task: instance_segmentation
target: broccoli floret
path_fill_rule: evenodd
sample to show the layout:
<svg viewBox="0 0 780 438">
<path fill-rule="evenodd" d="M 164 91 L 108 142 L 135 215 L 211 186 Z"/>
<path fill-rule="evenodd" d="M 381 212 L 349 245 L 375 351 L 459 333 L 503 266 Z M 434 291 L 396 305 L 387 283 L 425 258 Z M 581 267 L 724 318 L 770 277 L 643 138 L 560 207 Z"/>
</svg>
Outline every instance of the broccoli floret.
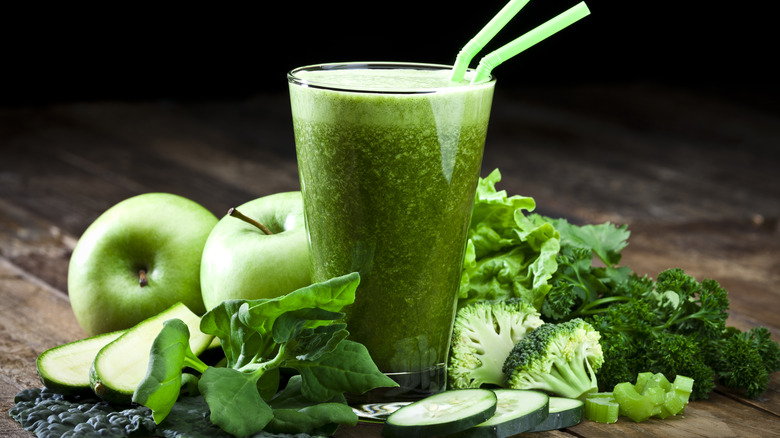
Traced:
<svg viewBox="0 0 780 438">
<path fill-rule="evenodd" d="M 485 385 L 505 386 L 506 376 L 502 370 L 503 365 L 513 347 L 531 331 L 543 324 L 540 315 L 534 306 L 519 299 L 511 299 L 502 301 L 479 301 L 464 306 L 457 312 L 453 332 L 448 372 L 449 386 L 454 389 L 475 388 Z"/>
<path fill-rule="evenodd" d="M 596 374 L 603 363 L 603 353 L 599 342 L 600 333 L 579 317 L 563 323 L 547 323 L 537 328 L 516 344 L 506 361 L 503 368 L 504 373 L 508 375 L 507 383 L 509 387 L 517 389 L 534 389 L 569 398 L 579 398 L 590 392 L 598 390 Z"/>
</svg>

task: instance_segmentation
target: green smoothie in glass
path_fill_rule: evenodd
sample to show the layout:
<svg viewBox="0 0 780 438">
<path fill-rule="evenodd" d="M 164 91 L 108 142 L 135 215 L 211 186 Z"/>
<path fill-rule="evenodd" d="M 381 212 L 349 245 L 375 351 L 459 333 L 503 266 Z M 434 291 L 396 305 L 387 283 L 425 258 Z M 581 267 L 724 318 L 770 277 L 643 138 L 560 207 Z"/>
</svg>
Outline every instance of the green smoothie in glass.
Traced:
<svg viewBox="0 0 780 438">
<path fill-rule="evenodd" d="M 347 310 L 346 320 L 351 339 L 365 345 L 379 368 L 402 384 L 390 398 L 413 399 L 444 389 L 448 351 L 466 242 L 466 234 L 481 165 L 495 80 L 475 85 L 449 82 L 450 67 L 418 64 L 352 63 L 303 67 L 288 74 L 299 173 L 312 259 L 313 281 L 321 281 L 350 272 L 359 271 L 361 279 L 355 303 Z"/>
</svg>

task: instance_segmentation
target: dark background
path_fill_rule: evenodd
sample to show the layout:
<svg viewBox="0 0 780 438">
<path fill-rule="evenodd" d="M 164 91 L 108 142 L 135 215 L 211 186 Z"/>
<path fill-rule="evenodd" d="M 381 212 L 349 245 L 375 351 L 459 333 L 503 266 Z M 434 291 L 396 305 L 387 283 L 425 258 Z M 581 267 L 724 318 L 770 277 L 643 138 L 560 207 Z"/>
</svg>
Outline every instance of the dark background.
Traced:
<svg viewBox="0 0 780 438">
<path fill-rule="evenodd" d="M 256 2 L 243 6 L 195 6 L 189 2 L 178 8 L 129 3 L 87 7 L 37 6 L 3 11 L 0 105 L 27 105 L 65 101 L 113 99 L 237 99 L 286 89 L 285 73 L 296 66 L 323 62 L 384 60 L 453 63 L 458 51 L 506 2 L 493 0 L 468 0 L 460 3 L 400 0 L 392 2 Z M 592 15 L 494 69 L 501 88 L 556 84 L 651 81 L 724 92 L 744 93 L 765 98 L 777 95 L 777 19 L 770 12 L 772 2 L 749 1 L 587 0 Z M 474 61 L 487 53 L 573 5 L 578 0 L 532 0 Z"/>
</svg>

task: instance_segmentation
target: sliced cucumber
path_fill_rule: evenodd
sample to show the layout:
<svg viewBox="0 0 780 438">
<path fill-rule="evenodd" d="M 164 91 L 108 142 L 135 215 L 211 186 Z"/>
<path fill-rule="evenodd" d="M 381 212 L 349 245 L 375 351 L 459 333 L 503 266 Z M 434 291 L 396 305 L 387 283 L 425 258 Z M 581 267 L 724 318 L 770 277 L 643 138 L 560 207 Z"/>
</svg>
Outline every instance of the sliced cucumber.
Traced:
<svg viewBox="0 0 780 438">
<path fill-rule="evenodd" d="M 44 386 L 56 392 L 67 395 L 76 394 L 90 391 L 90 368 L 97 354 L 103 347 L 117 338 L 126 331 L 122 330 L 98 335 L 57 346 L 45 351 L 39 355 L 36 361 L 36 367 L 40 378 Z"/>
<path fill-rule="evenodd" d="M 549 408 L 549 414 L 545 420 L 528 431 L 532 432 L 536 432 L 560 429 L 577 425 L 582 421 L 584 413 L 584 404 L 583 400 L 560 397 L 550 397 Z"/>
<path fill-rule="evenodd" d="M 112 403 L 129 404 L 132 400 L 132 396 L 140 381 L 145 377 L 149 362 L 151 345 L 163 326 L 164 322 L 170 319 L 180 319 L 188 326 L 190 333 L 190 346 L 193 352 L 197 355 L 201 353 L 211 344 L 213 336 L 204 334 L 200 330 L 200 317 L 194 313 L 182 303 L 177 303 L 168 309 L 154 316 L 139 323 L 101 349 L 97 354 L 90 370 L 90 385 L 95 394 Z"/>
<path fill-rule="evenodd" d="M 544 393 L 532 390 L 506 389 L 493 389 L 497 397 L 497 406 L 495 414 L 486 421 L 456 435 L 460 438 L 504 438 L 528 431 L 544 420 L 548 415 L 550 397 Z"/>
<path fill-rule="evenodd" d="M 382 430 L 382 436 L 388 438 L 421 438 L 452 434 L 463 431 L 483 422 L 493 416 L 497 408 L 497 395 L 489 389 L 472 388 L 446 391 L 430 396 L 400 408 L 388 416 Z"/>
</svg>

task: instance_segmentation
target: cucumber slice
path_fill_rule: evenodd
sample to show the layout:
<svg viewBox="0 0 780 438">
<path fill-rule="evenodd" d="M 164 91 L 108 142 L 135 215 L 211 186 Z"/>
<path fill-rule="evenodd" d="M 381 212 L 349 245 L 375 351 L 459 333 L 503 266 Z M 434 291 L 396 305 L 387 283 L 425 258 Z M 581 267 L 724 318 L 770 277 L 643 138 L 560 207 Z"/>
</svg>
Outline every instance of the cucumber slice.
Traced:
<svg viewBox="0 0 780 438">
<path fill-rule="evenodd" d="M 497 397 L 497 406 L 495 414 L 490 418 L 474 427 L 455 435 L 459 438 L 504 438 L 525 432 L 536 426 L 548 416 L 550 398 L 547 394 L 533 390 L 505 389 L 493 389 Z"/>
<path fill-rule="evenodd" d="M 529 430 L 531 432 L 536 432 L 560 429 L 577 425 L 582 421 L 585 409 L 583 400 L 560 397 L 550 397 L 549 406 L 549 414 L 546 419 L 535 427 Z"/>
<path fill-rule="evenodd" d="M 213 336 L 205 334 L 200 331 L 200 317 L 194 313 L 182 303 L 177 303 L 164 311 L 139 323 L 101 349 L 97 354 L 90 370 L 90 385 L 95 394 L 107 401 L 120 404 L 127 404 L 131 403 L 134 391 L 147 372 L 152 343 L 162 328 L 164 322 L 170 319 L 180 319 L 188 326 L 190 333 L 190 347 L 197 356 L 204 351 L 212 343 Z"/>
<path fill-rule="evenodd" d="M 424 438 L 457 433 L 470 428 L 485 421 L 495 414 L 497 406 L 497 395 L 489 389 L 473 388 L 469 389 L 450 390 L 435 394 L 400 408 L 388 416 L 382 430 L 382 436 L 386 438 Z"/>
<path fill-rule="evenodd" d="M 122 330 L 98 335 L 68 343 L 49 349 L 40 354 L 36 361 L 37 372 L 44 386 L 60 394 L 71 395 L 90 392 L 90 368 L 97 354 L 103 347 L 123 334 L 126 330 Z"/>
</svg>

